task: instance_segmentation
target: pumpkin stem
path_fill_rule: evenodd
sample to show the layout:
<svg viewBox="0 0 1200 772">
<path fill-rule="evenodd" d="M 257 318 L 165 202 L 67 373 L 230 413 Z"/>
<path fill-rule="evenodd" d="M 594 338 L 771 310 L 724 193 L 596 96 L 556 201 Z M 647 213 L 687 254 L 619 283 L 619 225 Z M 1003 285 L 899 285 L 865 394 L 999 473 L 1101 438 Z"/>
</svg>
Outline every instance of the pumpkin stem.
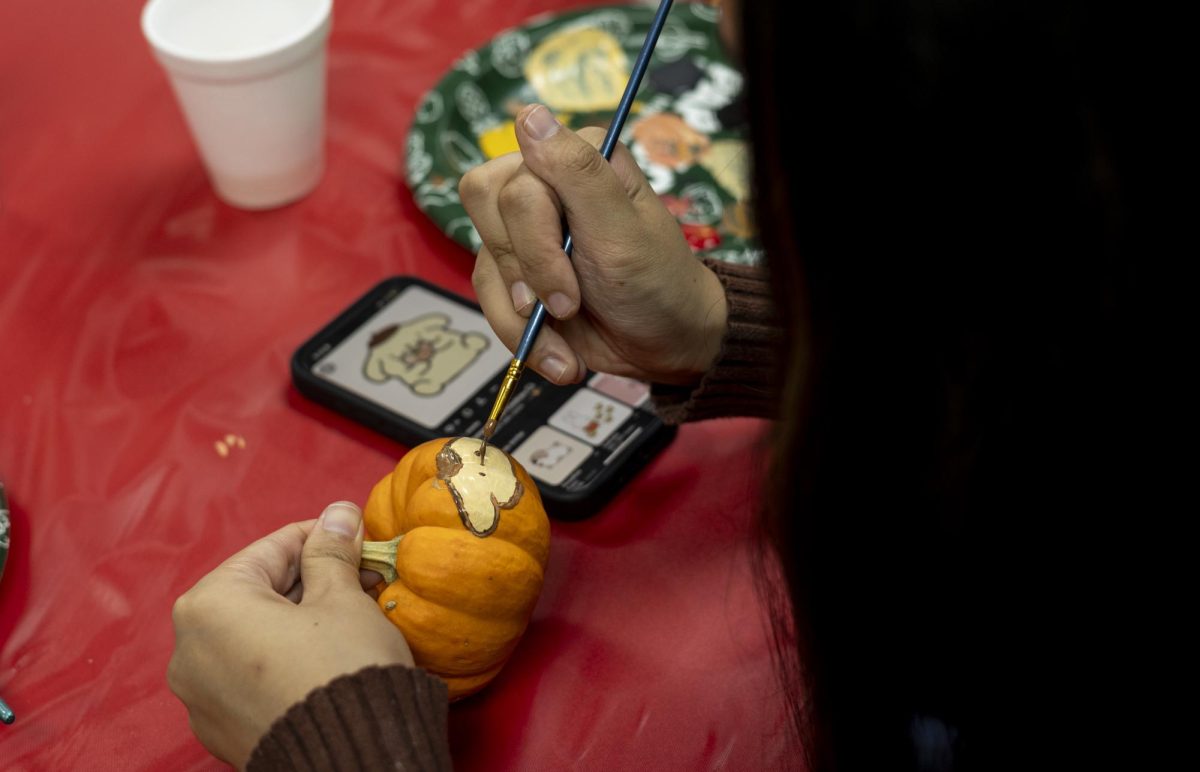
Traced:
<svg viewBox="0 0 1200 772">
<path fill-rule="evenodd" d="M 403 533 L 388 541 L 363 541 L 360 567 L 380 573 L 386 582 L 391 583 L 396 581 L 398 575 L 395 566 L 398 546 L 403 537 Z"/>
</svg>

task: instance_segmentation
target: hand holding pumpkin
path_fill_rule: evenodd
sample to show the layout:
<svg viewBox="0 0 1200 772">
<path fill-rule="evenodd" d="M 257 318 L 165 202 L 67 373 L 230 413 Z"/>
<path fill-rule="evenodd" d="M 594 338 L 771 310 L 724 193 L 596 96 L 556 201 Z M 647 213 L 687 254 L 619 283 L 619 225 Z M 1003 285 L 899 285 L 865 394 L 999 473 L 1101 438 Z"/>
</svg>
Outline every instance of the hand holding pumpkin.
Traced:
<svg viewBox="0 0 1200 772">
<path fill-rule="evenodd" d="M 330 505 L 318 520 L 292 524 L 258 541 L 225 561 L 178 599 L 172 612 L 177 641 L 168 672 L 170 688 L 186 705 L 193 731 L 211 753 L 241 768 L 272 723 L 315 688 L 371 665 L 417 664 L 446 681 L 452 700 L 480 690 L 498 674 L 522 636 L 540 592 L 549 548 L 549 523 L 533 480 L 519 464 L 496 447 L 479 459 L 480 441 L 468 437 L 431 441 L 411 450 L 373 490 L 364 515 L 347 501 Z M 362 590 L 380 578 L 360 579 L 359 563 L 384 575 L 387 585 L 376 602 Z M 384 541 L 363 543 L 364 531 Z"/>
<path fill-rule="evenodd" d="M 318 520 L 292 524 L 250 545 L 221 564 L 178 599 L 172 612 L 177 641 L 167 674 L 172 691 L 185 703 L 193 731 L 211 753 L 241 769 L 270 725 L 308 692 L 336 678 L 371 665 L 414 664 L 407 643 L 362 588 L 357 568 L 363 535 L 360 512 L 354 505 L 341 502 L 329 506 Z"/>
</svg>

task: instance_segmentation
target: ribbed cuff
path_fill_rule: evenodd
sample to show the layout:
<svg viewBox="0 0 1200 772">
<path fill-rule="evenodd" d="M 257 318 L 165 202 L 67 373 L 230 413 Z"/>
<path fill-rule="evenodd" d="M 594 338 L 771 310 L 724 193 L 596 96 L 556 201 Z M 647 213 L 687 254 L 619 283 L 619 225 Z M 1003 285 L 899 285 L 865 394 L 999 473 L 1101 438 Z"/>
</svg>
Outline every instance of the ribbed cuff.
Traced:
<svg viewBox="0 0 1200 772">
<path fill-rule="evenodd" d="M 337 679 L 313 691 L 279 718 L 259 741 L 246 766 L 252 772 L 263 770 L 451 770 L 447 730 L 448 692 L 444 682 L 422 670 L 396 665 L 388 667 L 372 666 Z"/>
<path fill-rule="evenodd" d="M 781 349 L 782 333 L 774 313 L 769 280 L 764 269 L 730 264 L 715 260 L 704 260 L 705 264 L 717 275 L 725 289 L 727 302 L 727 328 L 716 363 L 694 387 L 653 384 L 651 394 L 658 415 L 668 424 L 734 416 L 772 418 L 777 414 L 778 402 L 773 383 L 777 357 Z"/>
</svg>

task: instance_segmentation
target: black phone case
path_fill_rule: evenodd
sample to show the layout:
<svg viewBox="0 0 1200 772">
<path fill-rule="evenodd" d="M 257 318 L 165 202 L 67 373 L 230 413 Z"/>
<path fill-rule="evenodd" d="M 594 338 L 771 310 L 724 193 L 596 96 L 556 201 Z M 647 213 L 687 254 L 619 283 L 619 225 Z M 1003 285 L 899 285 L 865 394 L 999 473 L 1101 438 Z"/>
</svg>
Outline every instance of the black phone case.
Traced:
<svg viewBox="0 0 1200 772">
<path fill-rule="evenodd" d="M 413 276 L 397 276 L 385 280 L 373 288 L 297 349 L 291 360 L 292 381 L 304 396 L 409 447 L 443 436 L 435 431 L 415 423 L 379 404 L 313 374 L 312 366 L 408 287 L 415 285 L 480 313 L 480 307 L 471 301 Z M 566 520 L 580 520 L 595 514 L 674 437 L 676 430 L 654 418 L 650 430 L 643 432 L 618 462 L 612 464 L 581 490 L 569 491 L 538 479 L 538 488 L 550 516 Z M 505 435 L 502 431 L 494 438 L 498 445 Z M 531 371 L 527 371 L 525 378 L 537 378 Z"/>
</svg>

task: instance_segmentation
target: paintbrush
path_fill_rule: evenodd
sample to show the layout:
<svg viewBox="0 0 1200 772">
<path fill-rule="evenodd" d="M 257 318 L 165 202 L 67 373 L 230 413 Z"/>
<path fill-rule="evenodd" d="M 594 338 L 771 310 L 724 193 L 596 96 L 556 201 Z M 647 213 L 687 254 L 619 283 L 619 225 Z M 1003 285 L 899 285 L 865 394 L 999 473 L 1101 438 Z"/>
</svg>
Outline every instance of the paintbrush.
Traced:
<svg viewBox="0 0 1200 772">
<path fill-rule="evenodd" d="M 661 0 L 660 4 L 635 63 L 621 99 L 600 149 L 602 156 L 609 161 L 625 123 L 672 4 L 674 0 Z M 483 443 L 479 455 L 482 463 L 489 442 L 495 431 L 501 416 L 524 370 L 527 358 L 545 320 L 546 309 L 539 300 L 534 306 L 512 360 L 502 382 L 482 432 Z M 564 236 L 563 251 L 569 258 L 573 250 L 573 241 L 568 231 Z"/>
</svg>

